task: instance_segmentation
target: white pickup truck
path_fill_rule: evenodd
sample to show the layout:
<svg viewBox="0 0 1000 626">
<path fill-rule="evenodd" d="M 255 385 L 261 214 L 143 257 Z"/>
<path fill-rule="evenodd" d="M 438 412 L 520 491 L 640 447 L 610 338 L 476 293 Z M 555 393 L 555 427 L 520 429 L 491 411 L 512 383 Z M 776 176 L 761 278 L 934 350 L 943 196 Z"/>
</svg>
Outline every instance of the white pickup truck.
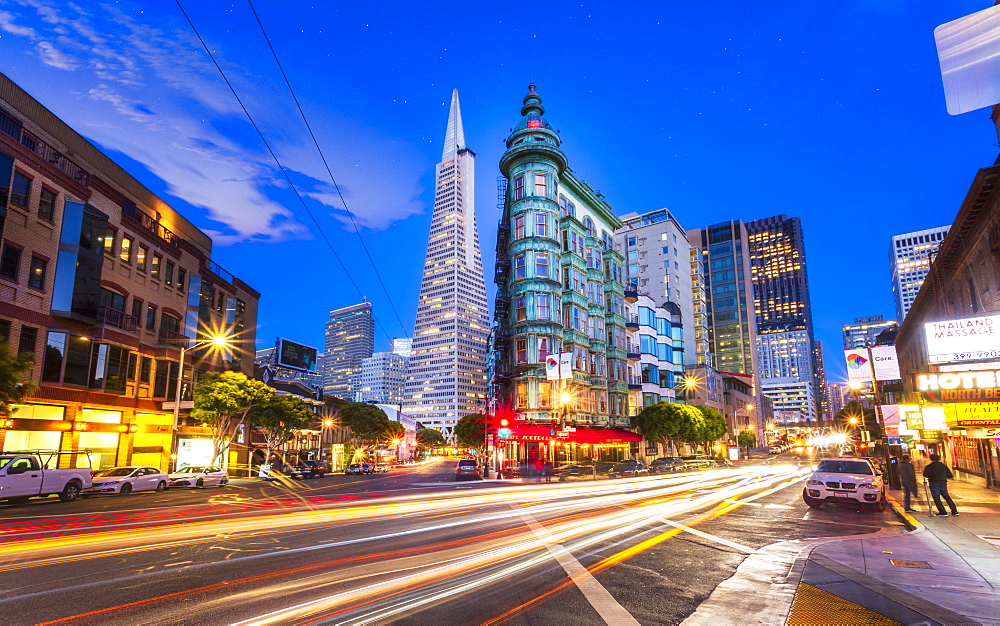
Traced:
<svg viewBox="0 0 1000 626">
<path fill-rule="evenodd" d="M 16 503 L 26 502 L 30 497 L 46 496 L 56 494 L 62 502 L 70 502 L 76 500 L 82 490 L 92 487 L 92 473 L 90 467 L 67 469 L 47 469 L 51 465 L 58 465 L 58 457 L 67 454 L 73 454 L 87 459 L 89 464 L 89 455 L 84 452 L 52 452 L 43 454 L 26 452 L 0 452 L 0 499 Z"/>
</svg>

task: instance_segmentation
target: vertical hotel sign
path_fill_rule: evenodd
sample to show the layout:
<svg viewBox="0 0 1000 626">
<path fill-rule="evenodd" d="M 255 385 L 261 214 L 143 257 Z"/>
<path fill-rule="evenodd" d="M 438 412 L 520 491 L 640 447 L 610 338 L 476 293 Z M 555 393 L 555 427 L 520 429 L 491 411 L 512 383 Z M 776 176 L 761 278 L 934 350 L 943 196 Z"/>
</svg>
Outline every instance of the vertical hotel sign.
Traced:
<svg viewBox="0 0 1000 626">
<path fill-rule="evenodd" d="M 929 363 L 938 363 L 960 361 L 968 361 L 1000 358 L 1000 316 L 981 317 L 929 322 L 925 323 L 925 333 Z"/>
</svg>

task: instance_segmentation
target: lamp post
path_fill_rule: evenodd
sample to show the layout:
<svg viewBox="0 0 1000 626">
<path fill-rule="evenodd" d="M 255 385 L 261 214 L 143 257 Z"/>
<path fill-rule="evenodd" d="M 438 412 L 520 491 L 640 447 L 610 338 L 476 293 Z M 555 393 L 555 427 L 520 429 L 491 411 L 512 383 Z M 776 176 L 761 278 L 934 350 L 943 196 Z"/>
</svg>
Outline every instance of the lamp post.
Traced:
<svg viewBox="0 0 1000 626">
<path fill-rule="evenodd" d="M 178 442 L 179 416 L 184 367 L 184 358 L 186 353 L 190 350 L 199 348 L 208 345 L 213 345 L 216 347 L 224 347 L 228 345 L 228 338 L 224 336 L 217 336 L 210 339 L 198 342 L 190 346 L 181 346 L 180 352 L 178 369 L 173 410 L 172 429 L 174 452 L 172 456 L 173 462 L 176 463 L 176 457 Z"/>
</svg>

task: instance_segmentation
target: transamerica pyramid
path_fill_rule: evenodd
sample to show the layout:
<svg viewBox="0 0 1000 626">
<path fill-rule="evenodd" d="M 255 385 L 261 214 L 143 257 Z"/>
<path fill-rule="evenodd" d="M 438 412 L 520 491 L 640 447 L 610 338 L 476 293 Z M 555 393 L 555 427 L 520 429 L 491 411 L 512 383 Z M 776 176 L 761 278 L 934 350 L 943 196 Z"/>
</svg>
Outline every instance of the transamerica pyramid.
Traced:
<svg viewBox="0 0 1000 626">
<path fill-rule="evenodd" d="M 486 355 L 489 330 L 488 306 L 474 205 L 474 153 L 466 147 L 458 93 L 456 88 L 452 95 L 441 163 L 437 164 L 435 198 L 419 298 L 403 411 L 425 427 L 438 429 L 449 439 L 456 421 L 464 415 L 484 412 L 486 392 Z"/>
</svg>

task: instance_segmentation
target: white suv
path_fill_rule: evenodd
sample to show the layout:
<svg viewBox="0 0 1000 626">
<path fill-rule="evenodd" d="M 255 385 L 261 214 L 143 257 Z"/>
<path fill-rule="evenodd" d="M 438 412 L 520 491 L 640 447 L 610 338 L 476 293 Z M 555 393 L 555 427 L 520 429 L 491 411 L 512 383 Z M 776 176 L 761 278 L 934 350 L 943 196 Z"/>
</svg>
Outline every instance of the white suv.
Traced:
<svg viewBox="0 0 1000 626">
<path fill-rule="evenodd" d="M 885 489 L 880 470 L 876 469 L 870 460 L 861 458 L 836 458 L 822 460 L 807 481 L 803 493 L 803 499 L 809 507 L 820 508 L 826 501 L 850 502 L 859 506 L 868 506 L 881 511 L 886 508 Z"/>
</svg>

